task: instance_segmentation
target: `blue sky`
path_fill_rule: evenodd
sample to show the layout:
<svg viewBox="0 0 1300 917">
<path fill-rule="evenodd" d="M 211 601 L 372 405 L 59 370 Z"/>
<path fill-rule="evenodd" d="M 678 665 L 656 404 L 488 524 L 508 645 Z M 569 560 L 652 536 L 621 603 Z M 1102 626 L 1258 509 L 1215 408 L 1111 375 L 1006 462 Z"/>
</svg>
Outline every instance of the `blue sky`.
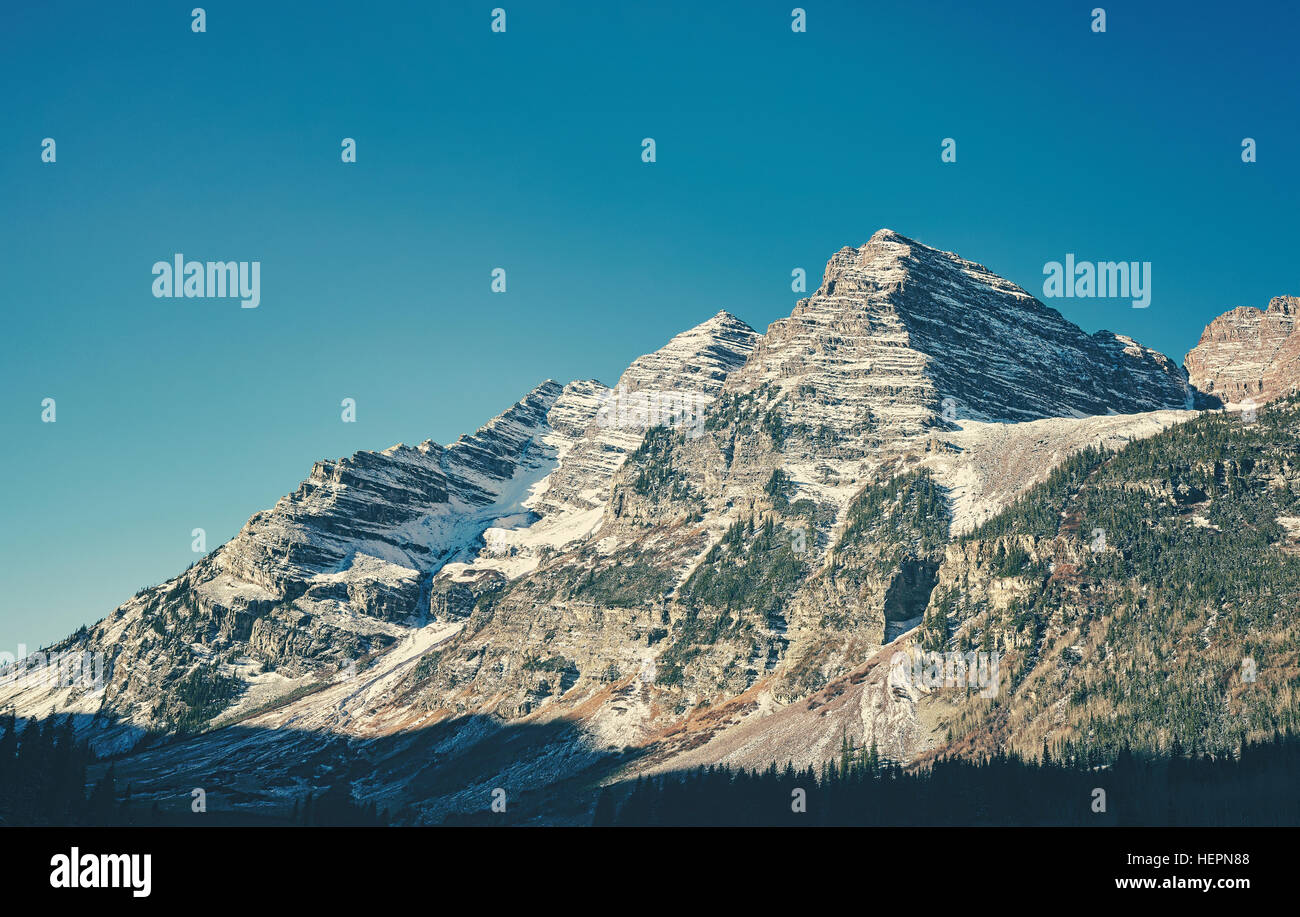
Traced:
<svg viewBox="0 0 1300 917">
<path fill-rule="evenodd" d="M 790 3 L 493 3 L 208 3 L 206 34 L 190 32 L 190 4 L 5 4 L 0 14 L 0 251 L 2 259 L 0 650 L 31 649 L 101 617 L 141 586 L 166 579 L 192 562 L 190 529 L 205 527 L 212 548 L 302 480 L 314 460 L 429 438 L 446 442 L 486 421 L 545 378 L 614 380 L 629 361 L 724 307 L 761 330 L 794 307 L 790 270 L 803 266 L 813 287 L 828 256 L 884 226 L 975 260 L 1040 295 L 1043 265 L 1073 251 L 1079 259 L 1151 261 L 1154 299 L 1146 311 L 1122 301 L 1062 299 L 1051 303 L 1088 331 L 1109 327 L 1182 359 L 1208 320 L 1227 308 L 1300 291 L 1300 128 L 1293 5 L 1138 3 L 1108 6 L 1107 33 L 1091 32 L 1090 3 L 806 3 L 808 33 L 790 31 Z M 178 252 L 200 259 L 261 261 L 261 307 L 243 311 L 230 299 L 153 299 L 151 265 Z M 489 31 L 491 6 L 506 7 L 507 33 Z M 340 163 L 341 138 L 357 139 L 358 163 Z M 508 270 L 508 293 L 490 293 L 492 268 Z M 1259 162 L 1241 163 L 1241 138 L 1256 138 Z M 358 423 L 340 422 L 341 398 L 356 398 Z M 942 138 L 957 139 L 957 163 L 940 163 Z M 42 398 L 57 399 L 57 423 L 40 423 Z M 656 138 L 658 162 L 641 163 L 641 139 Z M 42 138 L 57 140 L 57 163 L 40 162 Z"/>
</svg>

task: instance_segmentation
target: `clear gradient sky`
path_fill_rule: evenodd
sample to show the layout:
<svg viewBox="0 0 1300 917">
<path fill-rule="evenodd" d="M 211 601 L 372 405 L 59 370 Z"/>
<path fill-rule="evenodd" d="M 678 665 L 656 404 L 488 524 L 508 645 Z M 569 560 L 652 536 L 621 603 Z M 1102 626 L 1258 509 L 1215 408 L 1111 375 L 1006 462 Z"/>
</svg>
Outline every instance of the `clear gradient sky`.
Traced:
<svg viewBox="0 0 1300 917">
<path fill-rule="evenodd" d="M 829 255 L 884 226 L 975 260 L 1041 296 L 1043 264 L 1064 258 L 1151 261 L 1154 297 L 1147 311 L 1107 299 L 1051 301 L 1084 330 L 1118 330 L 1181 359 L 1215 314 L 1300 290 L 1300 78 L 1295 4 L 1109 3 L 1106 34 L 1090 31 L 1093 2 L 802 2 L 809 31 L 790 31 L 792 2 L 653 2 L 316 3 L 206 2 L 207 33 L 190 31 L 190 3 L 5 3 L 0 6 L 0 303 L 5 314 L 0 349 L 0 651 L 30 650 L 102 617 L 139 588 L 172 577 L 192 561 L 190 530 L 205 527 L 211 549 L 304 478 L 314 460 L 471 431 L 545 378 L 614 380 L 629 361 L 725 307 L 761 330 L 794 307 L 790 270 L 803 266 L 813 288 Z M 153 299 L 151 266 L 180 252 L 195 259 L 261 261 L 261 307 L 246 311 L 229 299 Z M 491 7 L 507 8 L 507 33 L 489 31 Z M 357 139 L 358 163 L 340 163 L 341 138 Z M 507 268 L 508 293 L 490 293 L 492 268 Z M 1257 139 L 1258 163 L 1241 163 L 1241 138 Z M 40 423 L 42 398 L 57 398 L 57 423 Z M 957 139 L 957 163 L 940 163 L 942 138 Z M 358 423 L 340 422 L 342 398 L 356 398 Z M 658 162 L 641 163 L 641 139 L 655 137 Z M 57 163 L 40 162 L 42 138 L 57 140 Z"/>
</svg>

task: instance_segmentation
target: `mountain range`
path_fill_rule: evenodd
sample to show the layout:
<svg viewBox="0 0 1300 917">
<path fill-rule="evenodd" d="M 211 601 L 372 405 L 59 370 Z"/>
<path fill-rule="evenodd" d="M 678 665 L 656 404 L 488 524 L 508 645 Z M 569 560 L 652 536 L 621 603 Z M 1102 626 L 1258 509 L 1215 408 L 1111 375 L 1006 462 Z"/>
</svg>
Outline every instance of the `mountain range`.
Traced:
<svg viewBox="0 0 1300 917">
<path fill-rule="evenodd" d="M 133 788 L 133 803 L 187 809 L 191 787 L 205 787 L 212 806 L 271 817 L 329 785 L 423 825 L 487 810 L 501 788 L 518 820 L 588 823 L 599 786 L 696 766 L 819 765 L 851 742 L 906 764 L 942 754 L 1037 750 L 1046 741 L 1219 748 L 1294 720 L 1296 576 L 1300 514 L 1294 495 L 1300 348 L 1294 296 L 1228 312 L 1210 324 L 1183 364 L 1109 330 L 1089 334 L 987 267 L 885 230 L 831 256 L 818 289 L 761 334 L 723 311 L 632 363 L 611 388 L 593 380 L 542 383 L 483 427 L 445 447 L 429 441 L 317 463 L 296 490 L 250 518 L 238 535 L 168 582 L 146 589 L 48 651 L 104 654 L 105 682 L 93 690 L 54 683 L 40 667 L 18 665 L 0 681 L 0 706 L 23 719 L 71 715 L 78 731 Z M 1002 662 L 996 691 L 946 690 L 899 675 L 898 653 L 996 653 Z M 1248 655 L 1259 674 L 1249 689 L 1230 681 Z"/>
</svg>

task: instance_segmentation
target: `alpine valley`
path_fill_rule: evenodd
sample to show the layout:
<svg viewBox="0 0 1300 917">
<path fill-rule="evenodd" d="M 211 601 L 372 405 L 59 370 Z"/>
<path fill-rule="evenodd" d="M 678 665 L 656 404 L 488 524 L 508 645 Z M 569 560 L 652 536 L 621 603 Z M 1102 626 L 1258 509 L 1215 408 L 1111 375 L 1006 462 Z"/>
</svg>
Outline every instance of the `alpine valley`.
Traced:
<svg viewBox="0 0 1300 917">
<path fill-rule="evenodd" d="M 123 807 L 187 818 L 193 788 L 204 788 L 209 811 L 252 822 L 294 819 L 306 800 L 331 794 L 407 825 L 498 819 L 512 823 L 591 824 L 603 797 L 648 776 L 723 766 L 732 771 L 822 767 L 851 753 L 910 767 L 945 758 L 1004 755 L 1225 753 L 1300 727 L 1300 343 L 1294 297 L 1216 318 L 1182 365 L 1118 333 L 1083 331 L 1017 286 L 975 263 L 882 229 L 863 245 L 834 253 L 817 290 L 762 334 L 723 311 L 633 362 L 615 383 L 545 381 L 484 426 L 446 446 L 427 441 L 317 463 L 296 490 L 250 518 L 238 535 L 171 580 L 141 592 L 46 653 L 104 653 L 104 681 L 93 690 L 60 684 L 39 667 L 17 666 L 0 679 L 0 708 L 20 721 L 58 719 L 97 754 L 87 779 L 130 786 Z M 899 652 L 998 659 L 992 691 L 909 678 Z M 674 423 L 664 403 L 697 410 L 699 423 Z"/>
</svg>

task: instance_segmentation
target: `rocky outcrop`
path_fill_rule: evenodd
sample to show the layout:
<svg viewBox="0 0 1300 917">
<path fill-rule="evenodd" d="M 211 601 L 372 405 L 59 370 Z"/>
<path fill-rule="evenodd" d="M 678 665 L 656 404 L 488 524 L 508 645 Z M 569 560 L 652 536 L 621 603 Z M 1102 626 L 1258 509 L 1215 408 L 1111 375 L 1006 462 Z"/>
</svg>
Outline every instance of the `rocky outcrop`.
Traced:
<svg viewBox="0 0 1300 917">
<path fill-rule="evenodd" d="M 1291 295 L 1272 298 L 1266 310 L 1249 307 L 1237 307 L 1214 319 L 1205 329 L 1196 347 L 1187 354 L 1184 362 L 1192 385 L 1212 405 L 1240 404 L 1249 400 L 1258 404 L 1289 393 L 1300 387 L 1300 334 L 1295 333 L 1300 312 L 1300 299 Z"/>
</svg>

